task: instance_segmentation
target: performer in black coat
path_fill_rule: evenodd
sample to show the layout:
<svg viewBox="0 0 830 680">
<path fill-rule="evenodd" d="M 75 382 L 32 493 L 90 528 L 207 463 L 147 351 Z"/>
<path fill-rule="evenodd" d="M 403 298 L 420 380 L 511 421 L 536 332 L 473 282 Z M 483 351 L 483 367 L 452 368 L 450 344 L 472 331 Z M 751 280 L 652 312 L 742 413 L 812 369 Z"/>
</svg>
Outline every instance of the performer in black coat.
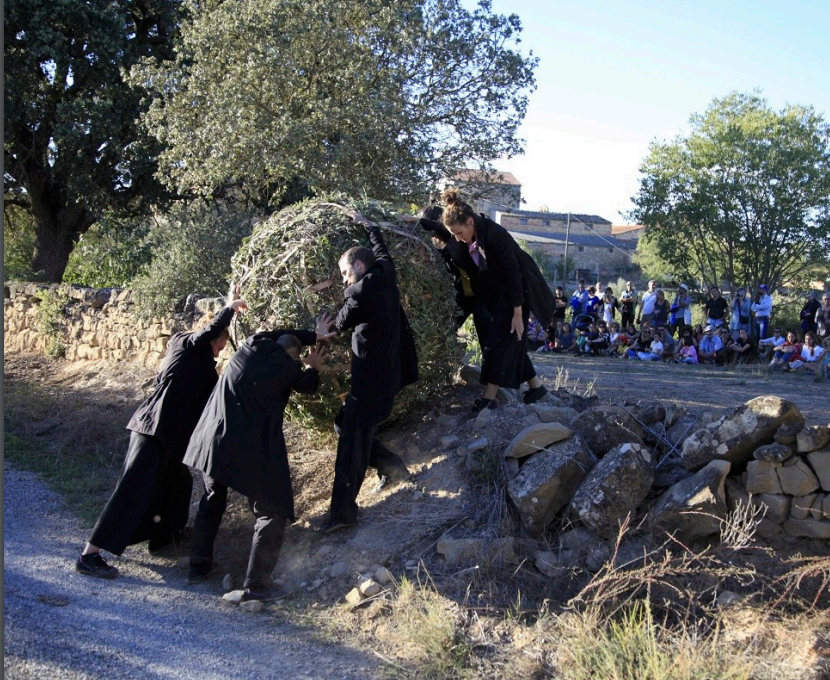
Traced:
<svg viewBox="0 0 830 680">
<path fill-rule="evenodd" d="M 404 387 L 418 379 L 417 358 L 414 341 L 407 318 L 401 306 L 395 268 L 378 227 L 372 225 L 358 212 L 352 218 L 365 226 L 373 250 L 360 247 L 352 248 L 341 256 L 339 266 L 345 288 L 345 301 L 335 320 L 337 331 L 352 330 L 351 390 L 346 399 L 338 444 L 330 516 L 320 529 L 326 533 L 354 525 L 357 521 L 357 496 L 369 465 L 379 465 L 372 458 L 374 435 L 377 425 L 391 414 L 395 395 Z M 405 467 L 398 457 L 388 452 L 395 460 L 395 467 Z"/>
<path fill-rule="evenodd" d="M 436 247 L 453 279 L 456 295 L 456 303 L 460 311 L 456 318 L 456 329 L 460 328 L 471 314 L 477 335 L 480 340 L 487 337 L 491 316 L 489 310 L 475 291 L 478 284 L 476 271 L 469 273 L 455 262 L 461 259 L 466 248 L 464 244 L 455 240 L 450 232 L 440 221 L 443 210 L 440 206 L 431 205 L 421 210 L 418 225 L 431 233 L 432 244 Z"/>
<path fill-rule="evenodd" d="M 304 393 L 315 393 L 319 384 L 318 370 L 322 364 L 323 348 L 312 350 L 302 361 L 308 368 L 304 370 L 299 358 L 301 346 L 330 338 L 331 318 L 321 317 L 316 326 L 316 331 L 284 330 L 256 333 L 244 342 L 229 363 L 213 392 L 192 435 L 184 460 L 185 464 L 204 473 L 205 489 L 195 521 L 188 582 L 194 583 L 203 580 L 214 570 L 213 546 L 226 506 L 229 486 L 247 497 L 256 521 L 246 578 L 244 599 L 276 599 L 287 594 L 275 588 L 271 576 L 278 559 L 287 520 L 294 520 L 293 493 L 283 429 L 283 414 L 292 390 Z"/>
<path fill-rule="evenodd" d="M 538 378 L 527 354 L 527 337 L 525 331 L 531 310 L 543 327 L 547 327 L 553 318 L 555 306 L 554 297 L 542 274 L 530 255 L 521 249 L 506 230 L 485 216 L 474 212 L 470 206 L 462 201 L 458 189 L 449 189 L 442 194 L 445 205 L 442 220 L 457 241 L 465 246 L 457 252 L 455 263 L 468 272 L 477 283 L 476 292 L 490 311 L 492 319 L 486 336 L 481 342 L 483 360 L 481 382 L 487 386 L 483 397 L 475 401 L 472 411 L 478 412 L 486 408 L 494 408 L 499 387 L 518 388 L 522 382 L 528 382 L 529 388 L 524 394 L 524 403 L 532 403 L 542 398 L 547 391 Z"/>
<path fill-rule="evenodd" d="M 155 390 L 139 407 L 127 425 L 131 432 L 129 446 L 122 472 L 112 495 L 100 516 L 76 565 L 77 572 L 103 578 L 116 578 L 118 569 L 108 564 L 100 554 L 101 548 L 119 556 L 128 545 L 148 540 L 151 554 L 166 547 L 187 522 L 193 478 L 182 462 L 189 438 L 218 379 L 214 362 L 228 341 L 228 327 L 235 313 L 247 307 L 234 286 L 229 297 L 230 303 L 215 316 L 209 325 L 197 332 L 176 334 L 169 341 L 165 358 L 155 380 Z"/>
</svg>

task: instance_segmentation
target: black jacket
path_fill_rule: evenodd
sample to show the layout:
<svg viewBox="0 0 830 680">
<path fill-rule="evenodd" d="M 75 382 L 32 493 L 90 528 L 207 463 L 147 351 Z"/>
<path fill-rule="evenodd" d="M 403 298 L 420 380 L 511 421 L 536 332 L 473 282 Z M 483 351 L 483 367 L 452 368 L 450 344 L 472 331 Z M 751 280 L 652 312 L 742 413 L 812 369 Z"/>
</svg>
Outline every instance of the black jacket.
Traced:
<svg viewBox="0 0 830 680">
<path fill-rule="evenodd" d="M 359 281 L 344 290 L 345 303 L 336 316 L 335 326 L 338 331 L 352 329 L 351 395 L 356 401 L 358 422 L 363 427 L 371 427 L 391 415 L 395 395 L 404 387 L 418 380 L 417 355 L 414 340 L 408 320 L 401 306 L 394 265 L 378 228 L 367 228 L 376 262 Z"/>
<path fill-rule="evenodd" d="M 315 332 L 294 330 L 283 330 L 255 334 L 247 339 L 232 358 L 215 388 L 193 433 L 184 460 L 186 465 L 199 470 L 255 501 L 277 510 L 286 518 L 294 520 L 293 494 L 286 448 L 282 429 L 284 410 L 292 389 L 305 393 L 315 393 L 320 381 L 315 369 L 303 369 L 301 364 L 290 357 L 276 341 L 281 334 L 289 333 L 297 336 L 304 345 L 316 343 Z"/>
<path fill-rule="evenodd" d="M 547 327 L 551 322 L 555 306 L 554 296 L 533 258 L 519 246 L 506 230 L 483 214 L 475 215 L 476 241 L 482 255 L 479 264 L 475 264 L 466 247 L 455 248 L 452 254 L 457 265 L 469 272 L 477 295 L 481 296 L 492 312 L 499 297 L 506 295 L 512 307 L 525 306 L 532 312 L 543 327 Z"/>
<path fill-rule="evenodd" d="M 127 429 L 158 438 L 168 453 L 177 460 L 181 461 L 193 430 L 218 379 L 211 343 L 229 326 L 234 314 L 233 308 L 227 307 L 219 311 L 208 326 L 196 333 L 179 333 L 170 339 L 162 366 L 155 379 L 155 390 L 138 408 L 127 425 Z"/>
</svg>

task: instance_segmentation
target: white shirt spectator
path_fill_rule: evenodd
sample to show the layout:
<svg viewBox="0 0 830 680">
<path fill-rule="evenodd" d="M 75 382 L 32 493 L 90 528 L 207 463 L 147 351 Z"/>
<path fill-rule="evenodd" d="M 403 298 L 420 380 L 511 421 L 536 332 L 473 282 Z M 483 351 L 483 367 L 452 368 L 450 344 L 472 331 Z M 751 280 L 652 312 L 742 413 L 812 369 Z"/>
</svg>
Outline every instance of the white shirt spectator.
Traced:
<svg viewBox="0 0 830 680">
<path fill-rule="evenodd" d="M 768 345 L 774 348 L 784 344 L 786 342 L 786 338 L 782 335 L 774 336 L 776 335 L 770 337 L 759 340 L 759 345 Z"/>
<path fill-rule="evenodd" d="M 756 317 L 771 317 L 772 299 L 769 294 L 766 294 L 761 297 L 760 302 L 751 304 L 751 309 Z"/>
<path fill-rule="evenodd" d="M 654 306 L 657 299 L 657 290 L 650 292 L 646 291 L 642 297 L 642 315 L 649 315 L 653 314 Z"/>
</svg>

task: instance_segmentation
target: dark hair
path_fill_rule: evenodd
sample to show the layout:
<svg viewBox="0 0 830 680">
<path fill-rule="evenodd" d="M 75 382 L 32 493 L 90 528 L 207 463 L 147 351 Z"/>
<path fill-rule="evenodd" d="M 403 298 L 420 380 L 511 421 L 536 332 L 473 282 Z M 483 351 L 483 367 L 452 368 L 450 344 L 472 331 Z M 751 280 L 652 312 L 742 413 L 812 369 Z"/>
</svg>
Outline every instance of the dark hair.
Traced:
<svg viewBox="0 0 830 680">
<path fill-rule="evenodd" d="M 354 246 L 343 253 L 339 260 L 351 266 L 353 265 L 355 261 L 359 261 L 363 263 L 368 270 L 370 268 L 375 264 L 376 260 L 374 254 L 370 249 L 360 246 Z"/>
<path fill-rule="evenodd" d="M 290 334 L 282 334 L 276 341 L 286 352 L 290 349 L 295 349 L 299 353 L 302 348 L 302 344 L 297 336 Z"/>
<path fill-rule="evenodd" d="M 691 336 L 685 336 L 684 335 L 683 340 L 685 346 L 693 346 L 693 340 Z"/>
<path fill-rule="evenodd" d="M 442 220 L 446 226 L 450 226 L 465 223 L 467 219 L 475 217 L 475 212 L 472 207 L 462 200 L 460 192 L 458 188 L 449 188 L 442 193 L 442 200 L 445 206 L 443 211 Z"/>
<path fill-rule="evenodd" d="M 440 205 L 430 204 L 422 208 L 416 217 L 437 221 L 441 221 L 443 209 Z"/>
</svg>

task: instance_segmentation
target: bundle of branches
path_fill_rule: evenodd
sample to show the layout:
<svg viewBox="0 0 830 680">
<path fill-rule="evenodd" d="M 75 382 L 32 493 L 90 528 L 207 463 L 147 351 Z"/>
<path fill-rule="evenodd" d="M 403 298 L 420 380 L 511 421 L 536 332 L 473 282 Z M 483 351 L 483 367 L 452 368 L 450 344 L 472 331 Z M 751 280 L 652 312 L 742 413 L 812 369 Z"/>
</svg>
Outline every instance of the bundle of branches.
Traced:
<svg viewBox="0 0 830 680">
<path fill-rule="evenodd" d="M 328 201 L 310 200 L 284 208 L 256 227 L 233 258 L 233 280 L 241 283 L 243 296 L 249 305 L 249 313 L 237 318 L 236 335 L 247 335 L 258 329 L 290 328 L 313 329 L 315 318 L 325 311 L 335 315 L 343 302 L 343 290 L 338 264 L 341 254 L 354 245 L 370 246 L 364 228 L 351 220 L 350 213 L 354 208 L 379 226 L 396 268 L 402 305 L 409 318 L 418 351 L 420 380 L 397 396 L 395 415 L 407 411 L 447 383 L 463 350 L 454 331 L 455 299 L 451 278 L 424 231 L 378 202 L 356 201 L 339 196 Z M 340 396 L 348 391 L 350 379 L 350 333 L 344 333 L 332 342 L 318 393 L 311 396 L 295 395 L 288 408 L 288 416 L 309 428 L 321 431 L 331 431 L 332 421 L 341 402 Z"/>
</svg>

